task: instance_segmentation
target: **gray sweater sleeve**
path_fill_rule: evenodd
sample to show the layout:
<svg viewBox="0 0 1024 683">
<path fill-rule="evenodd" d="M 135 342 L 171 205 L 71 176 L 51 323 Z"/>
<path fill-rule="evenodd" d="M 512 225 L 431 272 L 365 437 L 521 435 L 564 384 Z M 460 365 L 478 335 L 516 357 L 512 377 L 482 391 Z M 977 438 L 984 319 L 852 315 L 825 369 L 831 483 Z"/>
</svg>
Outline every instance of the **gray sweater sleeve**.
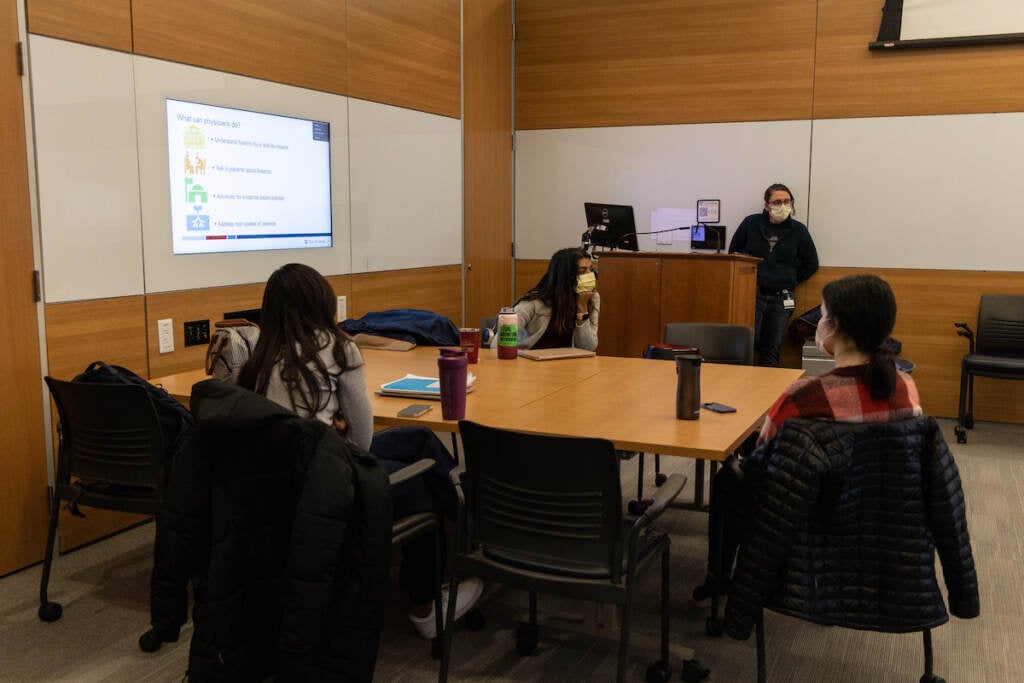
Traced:
<svg viewBox="0 0 1024 683">
<path fill-rule="evenodd" d="M 340 376 L 338 387 L 339 407 L 348 424 L 347 438 L 358 447 L 369 450 L 373 433 L 373 417 L 366 384 L 365 369 L 361 354 L 354 343 L 346 342 L 346 358 L 348 362 L 348 369 Z"/>
</svg>

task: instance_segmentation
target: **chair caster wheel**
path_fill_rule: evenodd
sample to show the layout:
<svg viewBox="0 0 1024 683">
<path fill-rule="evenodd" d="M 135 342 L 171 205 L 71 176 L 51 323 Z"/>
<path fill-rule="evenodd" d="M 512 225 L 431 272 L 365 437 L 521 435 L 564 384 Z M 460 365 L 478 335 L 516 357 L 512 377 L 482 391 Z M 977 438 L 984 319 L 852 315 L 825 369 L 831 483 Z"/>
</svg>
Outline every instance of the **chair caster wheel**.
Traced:
<svg viewBox="0 0 1024 683">
<path fill-rule="evenodd" d="M 470 631 L 479 631 L 484 629 L 486 625 L 486 619 L 483 613 L 478 609 L 472 609 L 462 617 L 462 624 Z"/>
<path fill-rule="evenodd" d="M 920 678 L 920 683 L 946 683 L 945 679 L 941 677 L 935 675 L 931 675 L 925 674 Z"/>
<path fill-rule="evenodd" d="M 527 622 L 523 622 L 518 625 L 516 632 L 516 647 L 517 651 L 520 656 L 529 656 L 533 654 L 537 647 L 539 639 L 539 626 Z"/>
<path fill-rule="evenodd" d="M 688 683 L 695 683 L 708 677 L 710 673 L 710 669 L 706 668 L 696 659 L 684 660 L 681 676 L 682 680 Z"/>
<path fill-rule="evenodd" d="M 975 426 L 975 421 L 972 413 L 968 413 L 965 417 L 964 422 L 964 426 L 968 429 L 973 429 Z"/>
<path fill-rule="evenodd" d="M 667 683 L 671 678 L 671 670 L 668 663 L 663 660 L 658 660 L 647 668 L 646 675 L 646 679 L 647 683 Z"/>
<path fill-rule="evenodd" d="M 177 642 L 179 638 L 180 632 L 178 628 L 165 629 L 161 630 L 156 628 L 152 628 L 141 635 L 138 640 L 138 645 L 141 651 L 150 653 L 158 651 L 161 647 L 163 643 L 170 643 Z"/>
<path fill-rule="evenodd" d="M 957 443 L 962 444 L 967 442 L 967 437 L 965 429 L 958 426 L 954 428 Z"/>
<path fill-rule="evenodd" d="M 628 503 L 627 507 L 629 514 L 638 517 L 644 514 L 649 504 L 645 501 L 639 500 L 633 500 Z"/>
<path fill-rule="evenodd" d="M 61 618 L 62 614 L 62 608 L 61 604 L 53 602 L 47 602 L 40 605 L 37 613 L 39 619 L 45 622 L 53 622 Z"/>
<path fill-rule="evenodd" d="M 724 626 L 722 618 L 709 617 L 706 621 L 705 628 L 706 635 L 713 637 L 722 637 L 724 632 Z"/>
<path fill-rule="evenodd" d="M 654 481 L 656 486 L 660 487 L 666 482 L 668 478 L 666 474 L 658 473 L 655 477 Z"/>
</svg>

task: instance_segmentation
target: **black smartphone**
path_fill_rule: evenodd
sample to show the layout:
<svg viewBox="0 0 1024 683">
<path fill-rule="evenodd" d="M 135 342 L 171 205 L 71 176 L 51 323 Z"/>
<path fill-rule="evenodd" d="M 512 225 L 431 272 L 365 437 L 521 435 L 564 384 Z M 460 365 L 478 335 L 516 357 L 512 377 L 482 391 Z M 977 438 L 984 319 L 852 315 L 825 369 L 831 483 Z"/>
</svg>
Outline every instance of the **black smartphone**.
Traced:
<svg viewBox="0 0 1024 683">
<path fill-rule="evenodd" d="M 433 406 L 429 404 L 411 404 L 400 410 L 397 414 L 400 417 L 417 417 L 422 415 L 431 410 Z"/>
<path fill-rule="evenodd" d="M 736 412 L 736 408 L 723 404 L 715 402 L 706 402 L 702 403 L 702 407 L 708 410 L 718 413 L 732 413 Z"/>
</svg>

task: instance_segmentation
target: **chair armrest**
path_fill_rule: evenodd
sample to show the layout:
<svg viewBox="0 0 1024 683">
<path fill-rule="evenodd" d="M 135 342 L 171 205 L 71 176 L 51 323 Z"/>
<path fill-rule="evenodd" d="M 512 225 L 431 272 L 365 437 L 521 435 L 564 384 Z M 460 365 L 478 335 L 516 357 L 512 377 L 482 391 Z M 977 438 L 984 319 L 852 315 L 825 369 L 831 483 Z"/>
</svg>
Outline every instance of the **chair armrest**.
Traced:
<svg viewBox="0 0 1024 683">
<path fill-rule="evenodd" d="M 957 335 L 967 338 L 969 343 L 969 353 L 973 354 L 975 350 L 975 335 L 967 323 L 963 322 L 954 322 L 954 325 L 957 329 Z"/>
<path fill-rule="evenodd" d="M 424 458 L 412 464 L 406 466 L 390 474 L 388 479 L 392 487 L 403 483 L 415 477 L 420 475 L 433 467 L 434 461 L 428 458 Z"/>
<path fill-rule="evenodd" d="M 662 514 L 666 507 L 678 497 L 687 482 L 687 476 L 678 473 L 670 475 L 667 481 L 661 486 L 657 488 L 653 501 L 647 508 L 644 513 L 637 521 L 636 525 L 641 526 L 645 526 Z"/>
</svg>

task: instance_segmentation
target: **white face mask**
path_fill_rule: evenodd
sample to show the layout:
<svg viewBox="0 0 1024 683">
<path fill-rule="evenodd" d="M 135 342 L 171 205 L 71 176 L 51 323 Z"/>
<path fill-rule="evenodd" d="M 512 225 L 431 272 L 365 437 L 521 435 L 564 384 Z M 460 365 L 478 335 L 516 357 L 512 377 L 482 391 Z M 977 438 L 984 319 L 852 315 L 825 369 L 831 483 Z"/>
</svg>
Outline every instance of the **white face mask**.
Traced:
<svg viewBox="0 0 1024 683">
<path fill-rule="evenodd" d="M 775 223 L 780 223 L 786 220 L 792 214 L 792 209 L 790 206 L 782 205 L 777 206 L 773 205 L 769 205 L 769 212 L 772 219 Z"/>
<path fill-rule="evenodd" d="M 834 355 L 832 350 L 826 348 L 826 342 L 834 335 L 834 331 L 831 331 L 826 334 L 823 334 L 823 327 L 828 319 L 823 317 L 818 324 L 815 333 L 815 343 L 817 348 L 826 356 L 831 357 Z M 831 323 L 828 324 L 831 328 Z"/>
</svg>

